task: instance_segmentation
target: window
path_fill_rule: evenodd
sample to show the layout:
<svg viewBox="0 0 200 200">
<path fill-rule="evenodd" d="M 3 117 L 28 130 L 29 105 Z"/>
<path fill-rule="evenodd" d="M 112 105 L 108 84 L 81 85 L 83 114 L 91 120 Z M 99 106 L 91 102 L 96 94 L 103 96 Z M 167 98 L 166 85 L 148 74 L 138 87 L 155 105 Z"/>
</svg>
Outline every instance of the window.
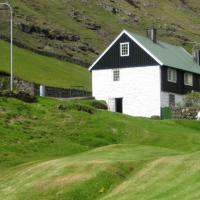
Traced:
<svg viewBox="0 0 200 200">
<path fill-rule="evenodd" d="M 116 70 L 113 70 L 113 81 L 119 81 L 120 79 L 120 71 L 118 69 L 114 69 Z"/>
<path fill-rule="evenodd" d="M 190 86 L 194 85 L 193 84 L 193 77 L 192 73 L 184 73 L 184 84 Z"/>
<path fill-rule="evenodd" d="M 121 57 L 128 56 L 129 56 L 129 42 L 125 42 L 127 43 L 120 43 L 120 55 Z"/>
<path fill-rule="evenodd" d="M 169 94 L 169 105 L 170 107 L 174 107 L 175 105 L 175 95 L 173 94 Z"/>
<path fill-rule="evenodd" d="M 176 83 L 177 81 L 177 71 L 174 69 L 168 68 L 167 75 L 168 76 L 168 80 L 169 82 L 173 82 Z"/>
</svg>

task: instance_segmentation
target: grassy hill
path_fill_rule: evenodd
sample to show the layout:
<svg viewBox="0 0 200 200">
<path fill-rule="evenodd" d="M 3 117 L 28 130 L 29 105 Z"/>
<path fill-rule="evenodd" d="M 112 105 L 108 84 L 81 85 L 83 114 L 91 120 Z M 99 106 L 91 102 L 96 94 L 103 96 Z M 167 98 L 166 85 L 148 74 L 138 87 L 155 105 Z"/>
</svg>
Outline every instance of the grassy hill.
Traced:
<svg viewBox="0 0 200 200">
<path fill-rule="evenodd" d="M 22 48 L 44 55 L 70 61 L 68 63 L 60 62 L 56 60 L 43 57 L 16 48 L 15 62 L 16 68 L 16 75 L 27 80 L 54 86 L 63 87 L 77 86 L 82 85 L 90 90 L 90 80 L 89 73 L 77 66 L 70 63 L 77 63 L 82 66 L 88 67 L 98 56 L 120 31 L 124 29 L 145 35 L 145 29 L 150 26 L 154 25 L 158 30 L 158 39 L 182 46 L 191 52 L 192 44 L 200 42 L 200 20 L 199 16 L 200 10 L 199 0 L 162 0 L 119 0 L 115 1 L 105 0 L 70 0 L 66 1 L 60 0 L 52 1 L 54 0 L 34 0 L 30 1 L 24 0 L 9 0 L 14 10 L 14 40 L 16 45 Z M 9 40 L 9 13 L 2 5 L 0 8 L 0 34 L 2 39 Z M 0 65 L 1 69 L 8 71 L 8 65 L 2 62 L 6 61 L 1 59 Z M 5 43 L 1 42 L 2 47 L 2 51 L 8 52 L 8 48 Z M 8 57 L 0 54 L 1 58 Z"/>
<path fill-rule="evenodd" d="M 89 91 L 91 88 L 90 78 L 90 74 L 87 69 L 75 64 L 68 62 L 61 61 L 54 58 L 50 58 L 45 56 L 39 55 L 30 51 L 15 47 L 14 50 L 14 74 L 15 76 L 28 81 L 46 85 L 51 86 L 66 88 L 70 88 L 73 86 L 82 86 Z M 10 48 L 9 44 L 3 41 L 0 41 L 0 71 L 10 72 L 10 68 L 9 55 Z"/>
<path fill-rule="evenodd" d="M 54 0 L 34 0 L 30 1 L 20 0 L 10 0 L 14 10 L 14 21 L 15 27 L 14 34 L 15 40 L 22 46 L 36 50 L 39 52 L 44 52 L 62 56 L 73 61 L 82 62 L 87 66 L 93 61 L 119 32 L 123 29 L 127 29 L 145 35 L 145 28 L 153 25 L 159 29 L 159 39 L 183 46 L 191 50 L 192 42 L 200 42 L 200 17 L 199 19 L 200 7 L 199 0 L 136 0 L 119 0 L 115 1 L 103 0 L 70 0 L 66 1 L 60 0 L 52 1 Z M 8 14 L 1 9 L 0 14 L 1 34 L 8 37 Z"/>
<path fill-rule="evenodd" d="M 200 125 L 198 121 L 167 120 L 161 121 L 142 118 L 135 118 L 128 116 L 95 109 L 91 101 L 69 101 L 65 102 L 44 98 L 39 98 L 37 103 L 29 104 L 13 99 L 0 98 L 0 199 L 9 200 L 36 199 L 95 200 L 129 200 L 136 199 L 141 200 L 158 199 L 166 200 L 179 199 L 192 200 L 200 198 L 199 188 L 200 178 L 199 174 L 200 166 Z M 64 111 L 57 108 L 62 103 L 65 107 Z M 90 110 L 93 114 L 88 113 L 80 110 Z"/>
</svg>

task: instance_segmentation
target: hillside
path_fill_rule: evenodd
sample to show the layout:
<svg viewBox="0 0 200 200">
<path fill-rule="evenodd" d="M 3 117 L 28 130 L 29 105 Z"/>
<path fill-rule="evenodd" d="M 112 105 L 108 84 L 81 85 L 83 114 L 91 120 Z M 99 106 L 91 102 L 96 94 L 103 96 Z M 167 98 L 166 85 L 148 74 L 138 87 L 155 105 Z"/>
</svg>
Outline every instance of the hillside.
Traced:
<svg viewBox="0 0 200 200">
<path fill-rule="evenodd" d="M 91 90 L 90 75 L 87 69 L 75 64 L 58 60 L 57 59 L 39 55 L 30 51 L 15 47 L 14 50 L 14 75 L 19 78 L 32 82 L 45 85 L 50 86 L 65 88 L 70 88 L 76 86 L 83 86 L 87 90 Z M 3 41 L 0 41 L 0 71 L 10 72 L 9 54 L 10 48 L 9 44 Z"/>
<path fill-rule="evenodd" d="M 59 0 L 34 0 L 30 1 L 24 0 L 9 0 L 14 8 L 14 20 L 15 32 L 14 30 L 15 43 L 23 47 L 45 54 L 62 58 L 88 66 L 118 33 L 123 29 L 127 29 L 145 35 L 145 29 L 150 26 L 154 25 L 159 31 L 159 39 L 183 46 L 190 50 L 194 41 L 200 42 L 200 17 L 199 19 L 200 7 L 199 0 L 65 0 L 67 1 Z M 8 24 L 7 20 L 8 16 L 2 9 L 0 12 L 1 33 L 4 37 L 8 37 Z"/>
<path fill-rule="evenodd" d="M 102 200 L 145 200 L 154 199 L 171 200 L 175 199 L 188 200 L 199 199 L 200 178 L 199 174 L 200 166 L 199 144 L 200 138 L 200 125 L 198 121 L 155 120 L 131 117 L 124 115 L 97 110 L 93 106 L 92 101 L 72 101 L 62 102 L 66 109 L 58 110 L 61 101 L 44 98 L 39 98 L 37 103 L 29 104 L 13 99 L 0 98 L 0 199 L 8 200 L 37 199 L 93 200 L 97 199 Z M 90 110 L 92 115 L 85 111 Z"/>
</svg>

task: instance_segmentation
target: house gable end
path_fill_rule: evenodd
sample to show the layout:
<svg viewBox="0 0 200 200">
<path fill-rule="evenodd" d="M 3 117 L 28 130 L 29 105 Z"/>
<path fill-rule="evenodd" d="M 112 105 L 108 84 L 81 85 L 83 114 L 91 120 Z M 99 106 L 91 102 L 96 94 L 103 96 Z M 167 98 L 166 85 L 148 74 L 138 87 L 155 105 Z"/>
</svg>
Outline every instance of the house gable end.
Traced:
<svg viewBox="0 0 200 200">
<path fill-rule="evenodd" d="M 148 66 L 159 65 L 160 63 L 153 58 L 148 52 L 146 52 L 144 48 L 143 48 L 127 34 L 125 33 L 127 32 L 122 32 L 118 37 L 106 50 L 93 64 L 90 68 L 90 70 L 108 69 L 119 68 L 123 68 L 141 66 Z M 129 48 L 130 48 L 129 52 L 129 56 L 125 56 L 125 57 L 120 56 L 120 44 L 122 43 L 126 43 L 128 42 L 129 44 Z"/>
</svg>

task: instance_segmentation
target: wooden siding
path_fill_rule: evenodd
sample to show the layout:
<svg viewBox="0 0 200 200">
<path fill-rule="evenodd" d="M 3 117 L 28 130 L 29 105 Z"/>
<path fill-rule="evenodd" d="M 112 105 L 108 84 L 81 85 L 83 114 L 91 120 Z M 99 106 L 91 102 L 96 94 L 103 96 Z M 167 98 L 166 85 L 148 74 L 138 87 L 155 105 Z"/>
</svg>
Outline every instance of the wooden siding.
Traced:
<svg viewBox="0 0 200 200">
<path fill-rule="evenodd" d="M 92 69 L 92 70 L 103 69 L 123 68 L 129 67 L 140 66 L 151 66 L 158 65 L 158 63 L 140 47 L 131 39 L 125 34 L 123 34 L 118 40 L 105 54 L 96 64 Z M 120 43 L 124 43 L 125 42 L 129 42 L 130 44 L 130 52 L 129 56 L 121 57 L 120 54 Z"/>
<path fill-rule="evenodd" d="M 184 85 L 184 73 L 186 72 L 179 70 L 177 70 L 177 83 L 173 83 L 168 81 L 167 74 L 167 68 L 169 67 L 164 66 L 162 67 L 161 68 L 161 87 L 162 91 L 167 92 L 175 93 L 180 94 L 185 94 L 192 91 L 200 91 L 200 75 L 194 74 L 193 75 L 193 86 L 188 86 Z"/>
</svg>

